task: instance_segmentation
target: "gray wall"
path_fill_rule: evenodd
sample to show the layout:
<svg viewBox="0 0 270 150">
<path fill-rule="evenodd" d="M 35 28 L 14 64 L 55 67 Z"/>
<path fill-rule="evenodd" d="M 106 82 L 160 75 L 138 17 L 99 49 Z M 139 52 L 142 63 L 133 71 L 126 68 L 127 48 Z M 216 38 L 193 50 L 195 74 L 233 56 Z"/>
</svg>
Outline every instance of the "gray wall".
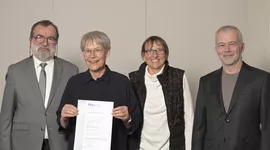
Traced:
<svg viewBox="0 0 270 150">
<path fill-rule="evenodd" d="M 29 42 L 29 34 L 31 25 L 37 21 L 44 19 L 52 20 L 59 28 L 60 32 L 59 50 L 58 56 L 68 60 L 79 66 L 80 71 L 84 71 L 86 68 L 79 46 L 81 36 L 88 31 L 99 30 L 106 32 L 110 38 L 112 43 L 111 55 L 108 59 L 108 63 L 111 69 L 127 75 L 130 71 L 136 70 L 142 62 L 140 55 L 140 51 L 141 45 L 146 38 L 152 35 L 157 35 L 162 37 L 167 41 L 170 51 L 169 61 L 172 66 L 184 69 L 187 75 L 192 93 L 193 99 L 195 101 L 199 77 L 220 67 L 220 63 L 216 55 L 214 48 L 214 33 L 220 26 L 230 24 L 237 26 L 243 33 L 247 48 L 244 54 L 244 58 L 246 62 L 256 67 L 270 70 L 269 57 L 270 38 L 269 33 L 270 3 L 266 0 L 228 0 L 224 1 L 218 0 L 138 0 L 131 1 L 125 0 L 119 0 L 115 1 L 109 0 L 50 0 L 46 1 L 42 0 L 0 0 L 0 43 L 1 47 L 0 66 L 0 96 L 1 98 L 5 84 L 5 74 L 9 65 L 29 56 L 28 52 Z"/>
</svg>

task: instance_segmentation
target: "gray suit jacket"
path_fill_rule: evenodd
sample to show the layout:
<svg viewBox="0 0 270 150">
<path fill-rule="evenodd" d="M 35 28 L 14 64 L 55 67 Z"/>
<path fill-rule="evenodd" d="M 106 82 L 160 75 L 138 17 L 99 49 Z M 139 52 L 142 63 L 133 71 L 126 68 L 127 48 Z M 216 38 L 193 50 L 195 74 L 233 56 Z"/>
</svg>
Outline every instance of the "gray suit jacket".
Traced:
<svg viewBox="0 0 270 150">
<path fill-rule="evenodd" d="M 62 59 L 55 57 L 54 62 L 54 71 L 52 85 L 48 105 L 45 110 L 44 104 L 39 87 L 34 66 L 34 62 L 32 57 L 30 57 L 10 66 L 9 66 L 6 78 L 6 83 L 4 92 L 0 117 L 0 150 L 41 150 L 44 136 L 44 129 L 47 124 L 50 146 L 51 150 L 67 150 L 67 143 L 64 132 L 59 132 L 59 126 L 57 123 L 57 119 L 56 112 L 68 79 L 72 76 L 78 73 L 78 68 L 74 65 Z"/>
</svg>

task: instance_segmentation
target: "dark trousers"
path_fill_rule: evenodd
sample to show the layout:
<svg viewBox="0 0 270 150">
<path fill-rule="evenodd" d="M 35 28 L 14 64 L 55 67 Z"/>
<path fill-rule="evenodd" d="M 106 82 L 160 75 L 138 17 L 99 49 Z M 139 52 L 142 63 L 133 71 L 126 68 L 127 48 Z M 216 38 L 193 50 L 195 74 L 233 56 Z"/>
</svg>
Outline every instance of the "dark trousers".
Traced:
<svg viewBox="0 0 270 150">
<path fill-rule="evenodd" d="M 44 139 L 43 141 L 42 150 L 50 150 L 49 141 L 48 139 Z"/>
</svg>

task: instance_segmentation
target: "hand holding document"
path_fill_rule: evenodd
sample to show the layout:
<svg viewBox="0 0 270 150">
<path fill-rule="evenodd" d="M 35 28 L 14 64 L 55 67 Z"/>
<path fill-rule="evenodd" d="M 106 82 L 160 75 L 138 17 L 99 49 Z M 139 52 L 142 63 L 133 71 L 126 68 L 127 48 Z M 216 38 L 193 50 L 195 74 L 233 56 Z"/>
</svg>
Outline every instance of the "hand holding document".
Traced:
<svg viewBox="0 0 270 150">
<path fill-rule="evenodd" d="M 90 100 L 78 100 L 78 104 L 77 107 L 79 111 L 79 115 L 77 116 L 76 125 L 75 139 L 74 144 L 74 150 L 110 150 L 111 143 L 112 127 L 112 122 L 113 118 L 111 114 L 114 104 L 113 102 L 96 101 Z"/>
</svg>

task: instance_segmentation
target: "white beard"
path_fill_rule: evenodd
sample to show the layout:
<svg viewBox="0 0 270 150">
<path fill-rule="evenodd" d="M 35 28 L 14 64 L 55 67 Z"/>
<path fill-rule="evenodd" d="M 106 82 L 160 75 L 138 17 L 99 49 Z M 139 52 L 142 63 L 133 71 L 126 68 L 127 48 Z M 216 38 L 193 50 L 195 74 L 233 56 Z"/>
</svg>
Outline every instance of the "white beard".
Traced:
<svg viewBox="0 0 270 150">
<path fill-rule="evenodd" d="M 41 61 L 43 62 L 53 59 L 54 56 L 56 52 L 56 46 L 50 46 L 46 47 L 35 45 L 32 41 L 30 48 L 31 51 L 33 55 Z"/>
</svg>

